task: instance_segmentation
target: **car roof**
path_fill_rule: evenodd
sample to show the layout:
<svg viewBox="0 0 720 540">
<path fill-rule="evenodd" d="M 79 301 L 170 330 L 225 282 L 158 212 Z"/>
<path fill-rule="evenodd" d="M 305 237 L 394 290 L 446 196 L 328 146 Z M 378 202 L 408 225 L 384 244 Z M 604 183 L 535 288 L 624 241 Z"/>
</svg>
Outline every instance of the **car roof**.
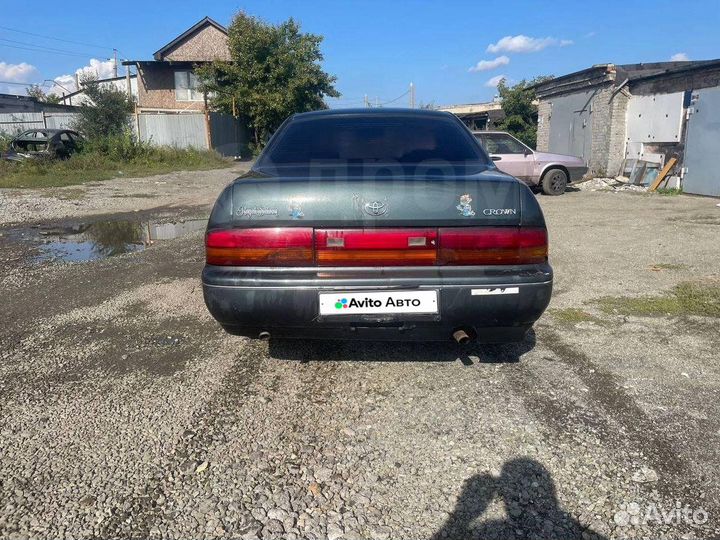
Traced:
<svg viewBox="0 0 720 540">
<path fill-rule="evenodd" d="M 77 133 L 76 131 L 68 129 L 48 128 L 36 128 L 34 129 L 29 129 L 22 132 L 16 137 L 21 137 L 28 133 L 33 133 L 40 132 L 44 133 L 49 136 L 51 135 L 55 135 L 59 133 L 67 132 L 72 133 Z"/>
<path fill-rule="evenodd" d="M 509 133 L 504 131 L 488 130 L 489 131 L 483 130 L 478 130 L 471 132 L 475 135 L 484 134 L 505 134 L 509 135 Z"/>
<path fill-rule="evenodd" d="M 423 118 L 442 118 L 453 117 L 455 116 L 448 112 L 425 109 L 393 108 L 375 108 L 368 107 L 362 108 L 327 109 L 303 113 L 297 113 L 291 118 L 304 120 L 307 119 L 316 118 L 352 116 L 362 117 L 381 116 L 401 116 Z"/>
</svg>

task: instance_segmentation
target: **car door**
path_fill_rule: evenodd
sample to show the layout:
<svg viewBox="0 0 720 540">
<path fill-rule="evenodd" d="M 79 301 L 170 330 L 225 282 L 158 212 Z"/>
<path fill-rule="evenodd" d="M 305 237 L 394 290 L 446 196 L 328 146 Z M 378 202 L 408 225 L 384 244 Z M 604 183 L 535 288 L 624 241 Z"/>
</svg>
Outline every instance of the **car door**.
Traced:
<svg viewBox="0 0 720 540">
<path fill-rule="evenodd" d="M 481 133 L 476 135 L 482 145 L 486 150 L 493 160 L 498 169 L 526 182 L 530 182 L 533 176 L 534 162 L 534 157 L 532 152 L 529 148 L 513 137 L 505 133 Z"/>
</svg>

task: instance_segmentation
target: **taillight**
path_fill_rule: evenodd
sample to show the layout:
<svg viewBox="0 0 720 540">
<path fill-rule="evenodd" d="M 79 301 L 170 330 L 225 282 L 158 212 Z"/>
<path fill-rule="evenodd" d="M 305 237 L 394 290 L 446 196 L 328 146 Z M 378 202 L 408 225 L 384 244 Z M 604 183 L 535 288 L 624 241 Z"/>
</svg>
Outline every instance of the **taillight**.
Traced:
<svg viewBox="0 0 720 540">
<path fill-rule="evenodd" d="M 275 228 L 237 229 L 221 230 L 208 232 L 206 236 L 206 262 L 211 265 L 254 266 L 280 266 L 309 265 L 314 263 L 313 244 L 313 228 Z"/>
<path fill-rule="evenodd" d="M 250 266 L 387 266 L 476 265 L 532 264 L 546 262 L 548 254 L 547 231 L 543 228 L 497 227 L 427 228 L 405 229 L 349 229 L 315 230 L 308 228 L 270 228 L 238 229 L 210 231 L 206 237 L 206 260 L 209 265 Z"/>
<path fill-rule="evenodd" d="M 496 227 L 481 227 L 477 228 L 439 228 L 439 247 L 438 260 L 439 264 L 454 265 L 493 265 L 516 264 L 532 264 L 546 262 L 548 254 L 547 231 L 542 228 Z"/>
<path fill-rule="evenodd" d="M 319 266 L 407 266 L 432 265 L 436 264 L 437 248 L 437 229 L 382 229 L 353 229 L 315 230 L 315 240 L 317 261 Z"/>
</svg>

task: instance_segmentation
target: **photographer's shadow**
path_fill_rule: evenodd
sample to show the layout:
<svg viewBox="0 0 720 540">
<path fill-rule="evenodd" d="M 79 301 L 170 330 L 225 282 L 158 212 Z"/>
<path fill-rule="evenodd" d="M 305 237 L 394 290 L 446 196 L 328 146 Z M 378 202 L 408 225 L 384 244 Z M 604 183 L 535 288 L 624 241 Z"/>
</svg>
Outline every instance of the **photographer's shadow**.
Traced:
<svg viewBox="0 0 720 540">
<path fill-rule="evenodd" d="M 432 540 L 488 540 L 492 539 L 503 540 L 518 538 L 533 540 L 566 540 L 583 538 L 583 533 L 596 540 L 604 540 L 603 536 L 584 527 L 570 515 L 559 508 L 554 483 L 548 470 L 534 459 L 522 458 L 506 462 L 498 478 L 486 474 L 473 476 L 466 481 L 455 508 L 441 529 L 433 535 Z M 481 520 L 483 514 L 497 496 L 503 501 L 507 519 Z"/>
</svg>

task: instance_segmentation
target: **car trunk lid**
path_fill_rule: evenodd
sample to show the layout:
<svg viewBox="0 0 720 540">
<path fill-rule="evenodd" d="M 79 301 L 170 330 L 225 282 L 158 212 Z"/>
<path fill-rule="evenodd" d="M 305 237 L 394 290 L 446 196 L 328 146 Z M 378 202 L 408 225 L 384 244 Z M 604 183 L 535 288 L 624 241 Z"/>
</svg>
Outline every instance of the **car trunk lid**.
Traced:
<svg viewBox="0 0 720 540">
<path fill-rule="evenodd" d="M 397 177 L 310 179 L 292 177 L 280 178 L 246 178 L 234 183 L 222 215 L 215 216 L 220 221 L 230 221 L 236 226 L 280 226 L 355 227 L 480 226 L 519 226 L 522 218 L 521 184 L 507 175 L 479 175 L 444 178 Z"/>
</svg>

